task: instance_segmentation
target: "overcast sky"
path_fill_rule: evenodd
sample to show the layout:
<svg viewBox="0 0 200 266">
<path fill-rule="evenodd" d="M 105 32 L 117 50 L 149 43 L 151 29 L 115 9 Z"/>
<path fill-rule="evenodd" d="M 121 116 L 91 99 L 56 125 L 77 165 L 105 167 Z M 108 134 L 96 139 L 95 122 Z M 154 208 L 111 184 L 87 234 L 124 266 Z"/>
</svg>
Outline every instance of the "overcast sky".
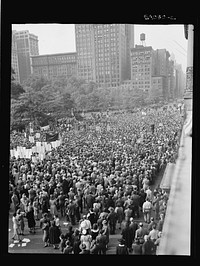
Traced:
<svg viewBox="0 0 200 266">
<path fill-rule="evenodd" d="M 184 26 L 182 25 L 170 24 L 172 25 L 139 25 L 135 24 L 135 44 L 140 44 L 140 33 L 145 33 L 146 37 L 146 46 L 152 46 L 153 49 L 158 49 L 165 48 L 171 53 L 175 55 L 176 62 L 181 64 L 184 72 L 186 71 L 187 61 L 187 41 L 184 36 Z M 39 55 L 46 54 L 61 53 L 72 52 L 76 52 L 75 41 L 75 28 L 74 24 L 36 24 L 13 24 L 12 27 L 13 30 L 29 30 L 29 32 L 34 34 L 38 36 L 39 42 Z"/>
</svg>

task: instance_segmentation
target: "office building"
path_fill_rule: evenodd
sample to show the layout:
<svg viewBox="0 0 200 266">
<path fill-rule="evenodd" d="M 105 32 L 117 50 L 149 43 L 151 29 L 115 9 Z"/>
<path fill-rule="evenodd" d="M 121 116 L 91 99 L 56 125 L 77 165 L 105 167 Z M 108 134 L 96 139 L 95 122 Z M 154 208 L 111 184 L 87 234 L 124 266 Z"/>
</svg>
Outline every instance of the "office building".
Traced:
<svg viewBox="0 0 200 266">
<path fill-rule="evenodd" d="M 95 81 L 95 74 L 94 47 L 94 37 L 93 24 L 75 24 L 75 36 L 76 42 L 77 62 L 77 71 L 78 77 L 86 80 L 87 81 Z"/>
<path fill-rule="evenodd" d="M 152 76 L 155 77 L 162 77 L 162 83 L 163 89 L 162 87 L 163 92 L 163 96 L 165 99 L 172 98 L 173 98 L 173 88 L 174 84 L 173 75 L 173 65 L 171 61 L 169 60 L 170 56 L 170 53 L 165 49 L 157 49 L 152 51 Z M 156 95 L 156 93 L 152 91 L 152 95 Z M 151 88 L 154 89 L 154 87 Z"/>
<path fill-rule="evenodd" d="M 76 24 L 75 27 L 76 42 L 77 60 L 77 69 L 78 77 L 86 80 L 87 82 L 92 81 L 96 82 L 99 86 L 105 86 L 109 87 L 118 86 L 122 83 L 122 81 L 130 78 L 130 49 L 134 44 L 134 29 L 133 25 L 121 24 Z"/>
<path fill-rule="evenodd" d="M 58 76 L 64 76 L 66 77 L 77 76 L 77 54 L 78 53 L 75 52 L 71 53 L 63 53 L 53 54 L 43 55 L 31 56 L 31 62 L 32 70 L 33 74 L 39 76 L 43 76 L 48 79 L 52 79 Z"/>
<path fill-rule="evenodd" d="M 182 99 L 184 94 L 184 89 L 186 85 L 186 76 L 183 71 L 182 68 L 181 64 L 179 64 L 175 63 L 175 97 L 178 98 Z"/>
<path fill-rule="evenodd" d="M 22 30 L 24 31 L 15 31 L 14 33 L 17 46 L 17 53 L 18 59 L 19 71 L 20 83 L 23 83 L 31 74 L 31 67 L 30 56 L 37 55 L 39 55 L 38 41 L 38 37 L 35 35 L 28 32 L 30 31 L 26 30 Z"/>
<path fill-rule="evenodd" d="M 15 73 L 13 76 L 14 80 L 16 83 L 20 83 L 19 70 L 18 60 L 17 51 L 17 45 L 15 35 L 15 31 L 13 31 L 12 34 L 12 41 L 11 56 L 11 66 L 13 69 Z"/>
<path fill-rule="evenodd" d="M 163 98 L 163 93 L 164 81 L 164 77 L 160 76 L 152 76 L 151 83 L 152 81 L 151 86 L 150 95 L 149 95 L 151 99 L 153 99 L 162 100 Z"/>
<path fill-rule="evenodd" d="M 150 94 L 152 78 L 152 52 L 153 50 L 151 46 L 136 45 L 134 46 L 136 47 L 131 49 L 131 78 L 133 86 L 135 90 L 139 89 L 142 93 L 143 91 L 144 96 L 148 97 Z"/>
</svg>

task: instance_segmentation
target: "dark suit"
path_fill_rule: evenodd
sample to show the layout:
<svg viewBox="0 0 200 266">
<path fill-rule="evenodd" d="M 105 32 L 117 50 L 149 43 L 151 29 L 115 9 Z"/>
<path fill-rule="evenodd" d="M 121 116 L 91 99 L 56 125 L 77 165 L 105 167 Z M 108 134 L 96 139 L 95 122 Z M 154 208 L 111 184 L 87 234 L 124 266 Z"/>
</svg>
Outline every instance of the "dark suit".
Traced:
<svg viewBox="0 0 200 266">
<path fill-rule="evenodd" d="M 125 241 L 125 245 L 130 249 L 132 246 L 133 240 L 132 229 L 128 226 L 129 227 L 125 227 L 122 231 L 122 237 Z"/>
<path fill-rule="evenodd" d="M 142 254 L 145 255 L 154 255 L 155 251 L 155 247 L 154 243 L 150 240 L 148 240 L 144 242 L 142 246 Z"/>
</svg>

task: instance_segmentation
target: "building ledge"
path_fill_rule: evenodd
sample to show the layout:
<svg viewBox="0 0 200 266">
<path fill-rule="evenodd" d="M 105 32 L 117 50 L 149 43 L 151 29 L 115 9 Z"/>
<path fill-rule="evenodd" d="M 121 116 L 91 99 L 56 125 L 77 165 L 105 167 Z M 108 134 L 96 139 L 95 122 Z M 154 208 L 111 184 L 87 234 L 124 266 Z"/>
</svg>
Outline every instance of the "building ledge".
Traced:
<svg viewBox="0 0 200 266">
<path fill-rule="evenodd" d="M 191 176 L 192 154 L 192 137 L 184 132 L 192 115 L 192 112 L 187 112 L 187 119 L 182 131 L 179 152 L 176 164 L 173 171 L 171 180 L 172 180 L 168 203 L 162 232 L 162 236 L 160 244 L 157 250 L 157 255 L 191 255 L 190 245 L 191 237 L 190 233 L 191 227 Z"/>
</svg>

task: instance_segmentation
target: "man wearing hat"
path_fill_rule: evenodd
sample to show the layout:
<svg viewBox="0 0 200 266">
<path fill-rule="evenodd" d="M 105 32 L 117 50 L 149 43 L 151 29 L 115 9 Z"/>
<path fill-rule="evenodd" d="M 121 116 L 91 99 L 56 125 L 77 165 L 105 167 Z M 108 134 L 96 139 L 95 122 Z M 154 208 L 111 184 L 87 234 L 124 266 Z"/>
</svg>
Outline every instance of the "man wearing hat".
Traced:
<svg viewBox="0 0 200 266">
<path fill-rule="evenodd" d="M 86 249 L 86 245 L 83 243 L 81 244 L 80 245 L 81 252 L 78 254 L 90 254 L 90 250 L 88 250 Z"/>
<path fill-rule="evenodd" d="M 155 253 L 155 246 L 152 240 L 150 239 L 148 235 L 145 235 L 144 238 L 144 242 L 142 246 L 142 255 L 154 255 Z"/>
<path fill-rule="evenodd" d="M 107 239 L 106 235 L 105 235 L 103 230 L 101 230 L 100 229 L 99 234 L 96 238 L 96 241 L 98 249 L 98 254 L 102 254 L 105 255 L 106 253 Z"/>
<path fill-rule="evenodd" d="M 145 202 L 143 204 L 142 208 L 144 217 L 144 221 L 148 223 L 150 223 L 150 217 L 151 213 L 152 205 L 149 198 L 147 198 Z"/>
<path fill-rule="evenodd" d="M 132 253 L 130 254 L 135 255 L 141 255 L 142 253 L 142 246 L 141 246 L 139 238 L 136 238 L 132 245 Z"/>
<path fill-rule="evenodd" d="M 85 244 L 86 246 L 85 250 L 86 248 L 86 250 L 90 250 L 91 243 L 92 241 L 92 237 L 88 232 L 88 230 L 84 229 L 82 230 L 82 234 L 80 238 L 81 244 Z"/>
<path fill-rule="evenodd" d="M 144 238 L 145 237 L 143 236 L 148 235 L 148 230 L 144 228 L 143 229 L 143 224 L 141 221 L 139 224 L 139 228 L 136 230 L 135 235 L 135 239 L 137 239 L 138 238 L 141 244 L 142 242 L 143 244 Z"/>
<path fill-rule="evenodd" d="M 134 221 L 133 217 L 130 218 L 130 222 L 129 226 L 131 230 L 132 239 L 134 240 L 135 236 L 135 233 L 138 228 L 138 224 Z"/>
<path fill-rule="evenodd" d="M 110 229 L 110 234 L 115 234 L 117 219 L 118 218 L 116 212 L 114 212 L 114 208 L 113 207 L 109 207 L 110 214 L 109 212 L 107 219 L 109 223 Z"/>
<path fill-rule="evenodd" d="M 129 254 L 127 246 L 125 244 L 125 240 L 122 238 L 118 240 L 119 242 L 118 246 L 116 248 L 116 255 L 128 255 Z"/>
</svg>

